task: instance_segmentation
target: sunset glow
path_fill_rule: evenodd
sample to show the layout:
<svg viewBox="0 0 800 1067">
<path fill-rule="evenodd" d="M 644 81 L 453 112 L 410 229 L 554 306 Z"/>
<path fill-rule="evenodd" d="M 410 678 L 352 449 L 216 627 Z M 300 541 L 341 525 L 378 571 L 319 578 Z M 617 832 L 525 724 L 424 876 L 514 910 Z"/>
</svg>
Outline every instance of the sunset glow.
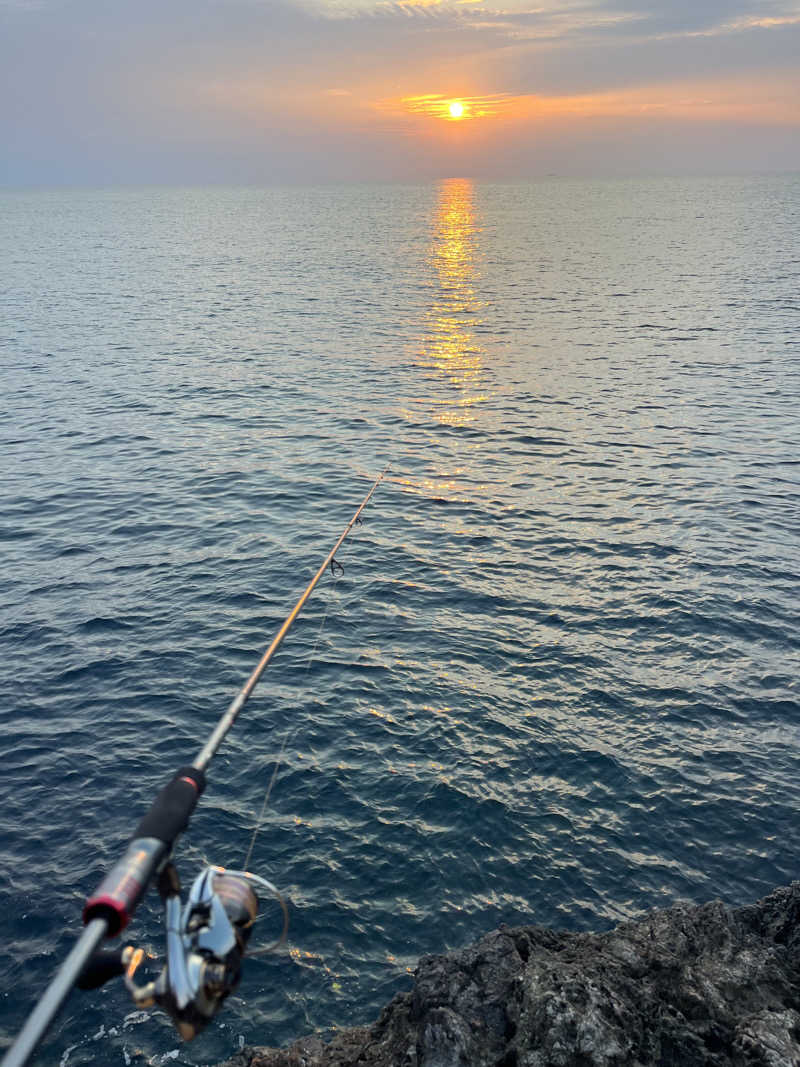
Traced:
<svg viewBox="0 0 800 1067">
<path fill-rule="evenodd" d="M 762 123 L 795 127 L 800 125 L 800 74 L 789 77 L 782 75 L 762 75 L 758 81 L 748 82 L 745 78 L 685 81 L 675 84 L 644 84 L 619 90 L 577 94 L 566 93 L 515 95 L 499 93 L 453 99 L 440 94 L 427 94 L 377 101 L 372 105 L 376 110 L 401 117 L 442 120 L 461 123 L 468 119 L 494 123 L 513 129 L 546 125 L 553 129 L 567 129 L 571 123 L 589 118 L 616 120 L 684 121 L 693 124 L 704 121 Z"/>
<path fill-rule="evenodd" d="M 483 119 L 495 116 L 504 108 L 509 98 L 502 94 L 496 94 L 481 96 L 464 96 L 454 99 L 441 94 L 425 94 L 421 95 L 403 97 L 399 100 L 386 100 L 377 105 L 381 110 L 398 111 L 458 122 L 470 119 Z"/>
<path fill-rule="evenodd" d="M 410 180 L 461 174 L 497 178 L 555 173 L 588 174 L 651 171 L 655 161 L 669 170 L 800 170 L 800 14 L 796 0 L 743 0 L 730 4 L 655 5 L 649 0 L 560 4 L 553 0 L 508 0 L 499 6 L 480 0 L 287 0 L 275 6 L 242 0 L 209 0 L 209 10 L 218 14 L 197 27 L 197 41 L 186 48 L 184 0 L 150 9 L 145 22 L 127 5 L 109 7 L 100 51 L 83 30 L 81 0 L 0 0 L 0 157 L 0 184 L 100 181 L 302 181 L 317 178 Z"/>
</svg>

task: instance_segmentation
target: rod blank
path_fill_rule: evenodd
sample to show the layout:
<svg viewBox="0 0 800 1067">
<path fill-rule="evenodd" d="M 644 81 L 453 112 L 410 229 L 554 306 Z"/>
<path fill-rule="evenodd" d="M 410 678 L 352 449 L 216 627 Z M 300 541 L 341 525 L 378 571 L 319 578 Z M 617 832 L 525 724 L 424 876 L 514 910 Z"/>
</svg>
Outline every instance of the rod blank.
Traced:
<svg viewBox="0 0 800 1067">
<path fill-rule="evenodd" d="M 98 918 L 89 922 L 23 1027 L 16 1040 L 3 1059 L 1 1067 L 23 1067 L 27 1063 L 75 984 L 85 965 L 106 934 L 107 925 L 104 919 Z"/>
<path fill-rule="evenodd" d="M 199 753 L 193 764 L 198 770 L 204 770 L 215 754 L 237 717 L 242 708 L 249 698 L 267 666 L 279 648 L 288 632 L 322 576 L 333 559 L 337 551 L 348 535 L 388 470 L 388 465 L 375 481 L 336 543 L 329 553 L 282 625 L 244 686 L 217 724 L 209 739 Z"/>
</svg>

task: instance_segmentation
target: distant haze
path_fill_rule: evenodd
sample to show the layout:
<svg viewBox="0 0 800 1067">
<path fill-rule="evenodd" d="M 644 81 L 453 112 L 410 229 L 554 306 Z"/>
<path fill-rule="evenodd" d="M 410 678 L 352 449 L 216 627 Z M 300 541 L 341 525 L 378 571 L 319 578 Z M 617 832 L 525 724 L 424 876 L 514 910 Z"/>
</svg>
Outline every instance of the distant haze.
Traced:
<svg viewBox="0 0 800 1067">
<path fill-rule="evenodd" d="M 449 3 L 432 0 L 297 0 L 0 0 L 0 186 L 166 183 L 249 183 L 370 180 L 411 181 L 456 175 L 507 180 L 555 173 L 573 175 L 800 170 L 800 3 L 788 0 L 471 0 Z M 464 101 L 464 114 L 456 120 L 448 110 L 450 101 Z"/>
</svg>

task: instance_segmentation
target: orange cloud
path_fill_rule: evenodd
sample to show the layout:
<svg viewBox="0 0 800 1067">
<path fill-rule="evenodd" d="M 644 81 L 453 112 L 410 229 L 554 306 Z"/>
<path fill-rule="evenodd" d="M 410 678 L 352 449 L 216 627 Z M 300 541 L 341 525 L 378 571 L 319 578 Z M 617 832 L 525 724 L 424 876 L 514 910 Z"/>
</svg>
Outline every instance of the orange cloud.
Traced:
<svg viewBox="0 0 800 1067">
<path fill-rule="evenodd" d="M 593 94 L 556 97 L 529 97 L 520 102 L 520 114 L 531 118 L 563 115 L 623 117 L 649 117 L 704 121 L 713 120 L 749 121 L 788 124 L 800 124 L 800 79 L 796 74 L 792 79 L 756 80 L 749 82 L 744 79 L 682 83 L 664 86 L 645 86 L 622 91 L 612 91 Z"/>
<path fill-rule="evenodd" d="M 450 111 L 450 104 L 455 100 L 463 105 L 464 113 L 459 121 L 494 117 L 511 109 L 516 101 L 523 99 L 506 94 L 490 94 L 481 96 L 458 94 L 449 95 L 439 94 L 424 94 L 381 101 L 374 106 L 379 110 L 386 111 L 396 114 L 409 114 L 453 121 L 453 117 Z"/>
<path fill-rule="evenodd" d="M 532 121 L 562 118 L 620 117 L 747 121 L 775 124 L 800 124 L 800 74 L 777 72 L 772 79 L 760 78 L 747 83 L 743 78 L 639 87 L 624 90 L 559 96 L 495 94 L 476 95 L 462 94 L 420 94 L 380 101 L 372 105 L 378 110 L 399 117 L 442 120 L 453 120 L 448 107 L 456 99 L 464 105 L 464 115 L 460 122 L 471 119 L 502 121 Z"/>
</svg>

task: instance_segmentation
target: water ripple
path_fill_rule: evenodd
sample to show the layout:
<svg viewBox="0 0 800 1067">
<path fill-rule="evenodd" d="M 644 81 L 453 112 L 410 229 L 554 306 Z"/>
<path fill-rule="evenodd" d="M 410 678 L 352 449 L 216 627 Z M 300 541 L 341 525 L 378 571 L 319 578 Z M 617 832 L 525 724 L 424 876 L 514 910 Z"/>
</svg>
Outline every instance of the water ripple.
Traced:
<svg viewBox="0 0 800 1067">
<path fill-rule="evenodd" d="M 279 1043 L 306 1031 L 368 1020 L 407 980 L 417 955 L 461 944 L 503 921 L 598 928 L 681 898 L 744 902 L 797 875 L 800 852 L 796 597 L 800 579 L 797 393 L 790 324 L 797 290 L 796 178 L 480 186 L 454 181 L 435 188 L 8 194 L 3 215 L 16 264 L 8 289 L 0 432 L 4 457 L 0 623 L 5 751 L 0 810 L 2 982 L 0 1041 L 7 1040 L 73 940 L 81 906 L 163 781 L 198 749 L 379 470 L 391 459 L 392 472 L 340 556 L 345 575 L 324 581 L 213 766 L 208 791 L 177 854 L 185 878 L 204 860 L 241 861 L 279 752 L 286 750 L 252 863 L 286 889 L 292 916 L 289 952 L 250 960 L 240 992 L 199 1042 L 179 1049 L 176 1063 L 214 1063 L 245 1040 Z M 73 998 L 45 1044 L 40 1062 L 161 1061 L 179 1045 L 164 1018 L 131 1011 L 121 988 Z M 160 950 L 162 931 L 155 899 L 147 899 L 131 935 Z"/>
</svg>

